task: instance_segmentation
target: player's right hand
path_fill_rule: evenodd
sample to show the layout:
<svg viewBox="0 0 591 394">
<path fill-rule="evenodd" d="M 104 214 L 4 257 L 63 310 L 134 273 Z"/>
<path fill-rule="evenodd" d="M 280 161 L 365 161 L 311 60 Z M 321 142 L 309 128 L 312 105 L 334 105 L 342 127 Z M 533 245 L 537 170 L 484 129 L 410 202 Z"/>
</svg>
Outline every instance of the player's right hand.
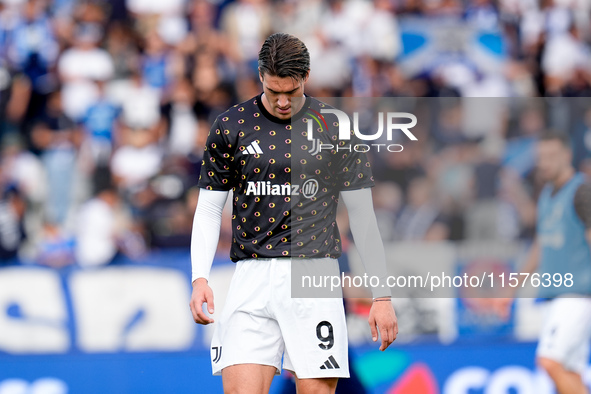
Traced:
<svg viewBox="0 0 591 394">
<path fill-rule="evenodd" d="M 214 320 L 209 317 L 204 313 L 203 308 L 204 302 L 207 306 L 207 309 L 210 314 L 214 314 L 214 307 L 213 292 L 205 278 L 198 278 L 192 283 L 193 289 L 190 302 L 190 307 L 195 323 L 206 325 L 214 322 Z"/>
</svg>

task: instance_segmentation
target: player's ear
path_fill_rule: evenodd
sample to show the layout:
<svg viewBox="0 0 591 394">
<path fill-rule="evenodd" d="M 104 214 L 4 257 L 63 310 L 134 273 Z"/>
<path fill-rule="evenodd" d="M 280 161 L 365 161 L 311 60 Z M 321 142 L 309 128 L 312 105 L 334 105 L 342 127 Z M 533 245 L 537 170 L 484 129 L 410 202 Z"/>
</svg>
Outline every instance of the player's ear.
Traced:
<svg viewBox="0 0 591 394">
<path fill-rule="evenodd" d="M 265 82 L 264 81 L 264 78 L 262 73 L 259 67 L 259 78 L 261 83 Z"/>
<path fill-rule="evenodd" d="M 310 72 L 309 69 L 303 79 L 303 80 L 304 85 L 307 81 L 309 77 Z"/>
</svg>

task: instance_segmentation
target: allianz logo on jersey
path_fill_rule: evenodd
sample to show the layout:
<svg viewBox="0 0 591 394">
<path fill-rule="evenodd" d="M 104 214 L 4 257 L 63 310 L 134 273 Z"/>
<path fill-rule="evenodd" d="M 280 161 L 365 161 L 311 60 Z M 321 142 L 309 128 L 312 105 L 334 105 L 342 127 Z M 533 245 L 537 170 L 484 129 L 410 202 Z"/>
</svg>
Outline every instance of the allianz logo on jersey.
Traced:
<svg viewBox="0 0 591 394">
<path fill-rule="evenodd" d="M 351 129 L 351 123 L 349 117 L 345 112 L 335 109 L 328 109 L 324 108 L 319 112 L 310 109 L 313 113 L 309 112 L 307 113 L 312 119 L 306 118 L 307 128 L 307 139 L 312 142 L 312 147 L 307 151 L 312 155 L 318 155 L 322 150 L 351 151 L 364 153 L 372 150 L 394 152 L 401 152 L 403 148 L 402 144 L 391 143 L 364 143 L 380 139 L 384 133 L 384 123 L 386 123 L 386 140 L 389 142 L 393 140 L 393 132 L 397 130 L 402 131 L 407 138 L 412 141 L 418 141 L 417 137 L 409 130 L 417 125 L 417 118 L 413 113 L 399 112 L 389 112 L 385 113 L 381 112 L 378 115 L 378 130 L 372 134 L 363 134 L 359 128 L 359 112 L 353 112 L 353 128 Z M 329 129 L 324 116 L 325 113 L 335 115 L 338 121 L 338 139 L 341 141 L 347 141 L 351 140 L 351 130 L 359 140 L 365 142 L 357 144 L 337 145 L 323 143 L 318 139 L 313 137 L 313 118 L 322 131 L 323 128 Z M 401 123 L 393 121 L 396 119 L 406 119 L 411 122 Z"/>
<path fill-rule="evenodd" d="M 269 181 L 248 181 L 245 193 L 246 195 L 265 196 L 270 196 L 274 195 L 281 196 L 287 196 L 302 195 L 306 198 L 310 199 L 316 196 L 319 189 L 318 181 L 314 179 L 307 179 L 302 185 L 280 184 L 274 184 Z"/>
</svg>

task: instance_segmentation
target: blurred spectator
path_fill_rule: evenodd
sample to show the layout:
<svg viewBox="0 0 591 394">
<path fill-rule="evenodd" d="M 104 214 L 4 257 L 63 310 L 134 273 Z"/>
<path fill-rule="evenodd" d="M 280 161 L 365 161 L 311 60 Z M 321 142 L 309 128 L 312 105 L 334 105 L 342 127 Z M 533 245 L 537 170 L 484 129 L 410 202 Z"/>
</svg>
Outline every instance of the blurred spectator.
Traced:
<svg viewBox="0 0 591 394">
<path fill-rule="evenodd" d="M 24 227 L 24 217 L 26 206 L 25 198 L 15 186 L 3 185 L 0 196 L 0 262 L 4 263 L 16 260 L 20 248 L 26 237 Z"/>
<path fill-rule="evenodd" d="M 216 27 L 218 10 L 209 0 L 194 0 L 190 3 L 189 10 L 189 32 L 184 40 L 177 45 L 178 50 L 185 55 L 184 65 L 186 69 L 185 75 L 178 75 L 177 78 L 183 78 L 197 71 L 197 57 L 206 52 L 218 69 L 223 79 L 229 80 L 234 79 L 235 67 L 230 60 L 231 49 L 228 43 L 227 37 Z"/>
<path fill-rule="evenodd" d="M 78 215 L 76 229 L 76 241 L 75 254 L 77 263 L 84 267 L 92 267 L 104 265 L 110 263 L 119 251 L 128 256 L 136 258 L 144 253 L 145 245 L 133 228 L 132 224 L 121 209 L 120 200 L 116 190 L 110 186 L 98 191 L 97 195 L 82 206 Z"/>
<path fill-rule="evenodd" d="M 116 227 L 116 222 L 114 210 L 118 200 L 116 191 L 111 189 L 99 192 L 96 197 L 88 201 L 82 206 L 78 215 L 78 223 L 76 227 L 77 241 L 75 251 L 76 259 L 79 265 L 87 267 L 104 265 L 109 263 L 115 256 L 117 252 L 116 235 L 115 231 Z"/>
<path fill-rule="evenodd" d="M 299 37 L 307 43 L 309 51 L 314 52 L 316 48 L 317 44 L 315 40 L 315 34 L 322 21 L 322 14 L 324 10 L 326 2 L 319 0 L 305 0 L 301 1 L 289 0 L 280 0 L 273 9 L 272 24 L 273 31 L 282 31 Z"/>
<path fill-rule="evenodd" d="M 547 35 L 551 38 L 555 35 L 560 35 L 566 33 L 573 24 L 574 20 L 572 10 L 570 10 L 562 4 L 553 0 L 540 0 L 541 16 L 544 20 L 542 27 Z"/>
<path fill-rule="evenodd" d="M 374 59 L 381 61 L 391 62 L 399 55 L 402 50 L 402 44 L 397 20 L 394 15 L 393 2 L 389 0 L 373 0 L 373 7 L 369 12 L 369 14 L 363 22 L 363 26 L 361 30 L 362 38 L 364 44 L 362 51 L 367 55 Z"/>
<path fill-rule="evenodd" d="M 151 191 L 154 194 L 149 205 L 142 216 L 145 218 L 146 225 L 150 240 L 150 246 L 157 249 L 172 248 L 186 248 L 190 247 L 192 220 L 194 213 L 193 202 L 187 196 L 187 202 L 182 198 L 183 186 L 179 179 L 169 175 L 160 178 L 155 186 Z"/>
<path fill-rule="evenodd" d="M 62 94 L 60 90 L 50 94 L 45 113 L 37 122 L 33 130 L 32 137 L 33 144 L 41 153 L 41 159 L 47 174 L 48 186 L 47 217 L 52 223 L 63 224 L 71 206 L 73 192 L 75 185 L 73 181 L 77 170 L 76 163 L 78 148 L 80 144 L 80 131 L 75 122 L 68 117 L 64 112 L 62 104 Z"/>
<path fill-rule="evenodd" d="M 420 161 L 421 157 L 412 147 L 407 147 L 401 152 L 395 154 L 379 155 L 375 160 L 385 160 L 382 162 L 377 162 L 375 173 L 376 178 L 382 181 L 388 181 L 393 182 L 399 186 L 404 194 L 406 195 L 409 185 L 414 179 L 425 174 L 425 169 Z"/>
<path fill-rule="evenodd" d="M 237 63 L 240 68 L 247 67 L 243 70 L 249 73 L 258 73 L 258 54 L 261 44 L 271 31 L 270 9 L 266 0 L 238 0 L 231 3 L 223 9 L 221 17 L 221 25 L 222 31 L 227 35 L 231 58 Z"/>
<path fill-rule="evenodd" d="M 168 127 L 168 150 L 171 154 L 176 155 L 186 156 L 193 150 L 193 146 L 199 130 L 197 117 L 195 111 L 195 94 L 189 80 L 183 79 L 176 82 L 171 89 L 171 101 L 163 109 L 165 119 L 167 119 Z"/>
<path fill-rule="evenodd" d="M 565 86 L 570 83 L 577 77 L 577 73 L 581 73 L 588 81 L 591 74 L 591 55 L 588 45 L 582 41 L 578 30 L 573 23 L 568 30 L 564 32 L 554 34 L 549 37 L 543 53 L 542 63 L 542 68 L 546 76 L 545 81 L 547 94 L 560 95 Z"/>
<path fill-rule="evenodd" d="M 9 126 L 9 123 L 7 117 L 8 96 L 11 89 L 11 82 L 12 82 L 10 74 L 5 66 L 0 59 L 0 138 L 6 133 Z M 0 47 L 2 47 L 2 43 L 0 43 Z"/>
<path fill-rule="evenodd" d="M 403 196 L 400 188 L 394 182 L 383 182 L 376 184 L 372 191 L 375 212 L 381 237 L 384 242 L 390 242 L 396 240 L 396 231 L 395 227 L 397 222 L 396 217 L 400 210 L 403 203 Z"/>
<path fill-rule="evenodd" d="M 126 0 L 126 5 L 129 12 L 136 15 L 138 17 L 144 17 L 154 15 L 173 15 L 182 12 L 183 0 L 170 0 L 166 1 L 152 0 Z"/>
<path fill-rule="evenodd" d="M 125 128 L 138 129 L 149 129 L 156 134 L 160 132 L 159 127 L 161 127 L 160 106 L 161 94 L 159 90 L 152 87 L 144 80 L 141 73 L 137 70 L 133 70 L 129 79 L 121 80 L 111 83 L 107 89 L 107 95 L 111 101 L 122 108 L 122 112 L 120 120 Z"/>
<path fill-rule="evenodd" d="M 442 100 L 438 118 L 433 124 L 433 136 L 435 141 L 441 149 L 448 146 L 460 144 L 466 142 L 468 139 L 464 133 L 465 131 L 462 127 L 462 107 L 459 101 Z"/>
<path fill-rule="evenodd" d="M 134 68 L 139 62 L 139 50 L 135 44 L 134 40 L 135 36 L 131 28 L 123 23 L 113 23 L 107 31 L 105 42 L 105 47 L 112 59 L 114 68 L 113 76 L 113 80 L 125 79 L 130 76 Z"/>
<path fill-rule="evenodd" d="M 483 30 L 494 30 L 498 28 L 499 20 L 498 12 L 495 5 L 492 0 L 472 0 L 468 5 L 465 14 L 466 21 L 474 25 Z"/>
<path fill-rule="evenodd" d="M 54 223 L 48 221 L 44 223 L 40 238 L 38 242 L 34 257 L 36 262 L 43 265 L 58 269 L 73 264 L 75 260 L 74 256 L 75 240 L 73 236 L 62 229 L 62 227 Z"/>
<path fill-rule="evenodd" d="M 95 166 L 108 166 L 113 147 L 116 122 L 120 112 L 119 106 L 114 103 L 106 96 L 105 91 L 104 81 L 97 81 L 96 84 L 98 92 L 97 100 L 91 104 L 82 120 L 85 133 L 85 145 L 89 150 Z"/>
<path fill-rule="evenodd" d="M 162 160 L 162 151 L 155 143 L 154 135 L 147 129 L 128 129 L 122 145 L 114 152 L 111 163 L 111 170 L 113 174 L 115 182 L 122 191 L 130 193 L 136 192 L 142 189 L 150 178 L 159 173 Z"/>
<path fill-rule="evenodd" d="M 160 35 L 155 30 L 147 34 L 145 41 L 144 55 L 142 56 L 141 63 L 143 78 L 149 86 L 158 89 L 163 89 L 168 85 L 170 69 L 170 59 L 166 44 Z"/>
<path fill-rule="evenodd" d="M 106 80 L 112 77 L 114 70 L 113 60 L 107 51 L 98 47 L 103 35 L 102 26 L 94 24 L 84 24 L 78 26 L 75 32 L 74 45 L 63 53 L 58 62 L 58 69 L 64 92 L 63 103 L 64 112 L 74 120 L 79 120 L 83 117 L 87 110 L 98 98 L 99 93 L 93 81 L 100 80 Z"/>
<path fill-rule="evenodd" d="M 433 186 L 427 178 L 416 178 L 409 184 L 408 199 L 406 204 L 401 210 L 396 220 L 395 229 L 397 240 L 412 241 L 440 241 L 448 239 L 450 231 L 449 227 L 439 208 L 436 203 Z"/>
<path fill-rule="evenodd" d="M 26 199 L 29 205 L 29 210 L 44 203 L 47 196 L 47 182 L 45 170 L 42 163 L 37 156 L 25 149 L 24 141 L 17 134 L 7 134 L 2 140 L 0 155 L 0 184 L 14 184 Z"/>
<path fill-rule="evenodd" d="M 545 122 L 543 112 L 538 107 L 524 108 L 524 110 L 519 116 L 518 122 L 516 130 L 510 130 L 508 137 L 510 137 L 507 142 L 504 152 L 503 165 L 523 177 L 528 175 L 535 165 L 535 146 L 538 137 L 545 127 Z"/>
<path fill-rule="evenodd" d="M 51 21 L 45 10 L 44 2 L 37 0 L 29 0 L 24 5 L 22 14 L 14 20 L 14 24 L 10 30 L 9 35 L 11 39 L 7 49 L 9 58 L 13 65 L 22 71 L 32 83 L 36 88 L 41 84 L 40 79 L 46 75 L 57 59 L 59 52 L 58 44 L 55 39 L 51 25 Z"/>
<path fill-rule="evenodd" d="M 446 148 L 430 161 L 429 166 L 429 179 L 433 179 L 436 183 L 438 194 L 438 199 L 445 209 L 454 211 L 459 207 L 460 208 L 471 205 L 474 192 L 472 182 L 474 170 L 474 163 L 478 161 L 481 153 L 476 145 L 471 142 L 467 142 Z"/>
</svg>

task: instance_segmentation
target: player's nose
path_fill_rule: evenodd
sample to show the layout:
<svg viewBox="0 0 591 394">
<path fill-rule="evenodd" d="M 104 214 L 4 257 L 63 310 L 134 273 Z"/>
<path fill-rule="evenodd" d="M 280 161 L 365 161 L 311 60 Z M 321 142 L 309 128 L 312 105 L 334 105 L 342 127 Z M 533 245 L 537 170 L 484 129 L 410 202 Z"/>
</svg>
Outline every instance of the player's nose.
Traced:
<svg viewBox="0 0 591 394">
<path fill-rule="evenodd" d="M 279 95 L 277 104 L 280 108 L 284 109 L 288 107 L 289 107 L 289 99 L 287 95 Z"/>
</svg>

